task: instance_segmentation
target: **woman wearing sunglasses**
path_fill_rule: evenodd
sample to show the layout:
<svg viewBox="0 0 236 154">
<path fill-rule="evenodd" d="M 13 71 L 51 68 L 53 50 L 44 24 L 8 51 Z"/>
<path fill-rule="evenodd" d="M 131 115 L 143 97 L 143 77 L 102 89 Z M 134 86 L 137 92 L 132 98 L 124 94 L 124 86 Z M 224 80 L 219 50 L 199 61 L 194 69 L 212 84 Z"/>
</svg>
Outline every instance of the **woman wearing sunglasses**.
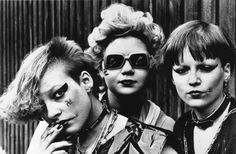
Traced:
<svg viewBox="0 0 236 154">
<path fill-rule="evenodd" d="M 234 69 L 236 52 L 233 45 L 229 38 L 218 26 L 200 21 L 196 20 L 197 21 L 190 21 L 176 28 L 171 34 L 163 48 L 164 70 L 170 80 L 174 85 L 177 92 L 182 101 L 192 108 L 190 111 L 184 114 L 177 121 L 174 128 L 174 132 L 180 139 L 182 148 L 185 154 L 231 154 L 236 153 L 236 132 L 236 104 L 235 100 L 227 91 L 227 86 Z"/>
<path fill-rule="evenodd" d="M 102 97 L 102 101 L 108 102 L 111 107 L 117 109 L 120 114 L 137 119 L 145 123 L 166 129 L 173 130 L 174 120 L 166 115 L 156 104 L 147 99 L 146 91 L 148 86 L 147 83 L 149 79 L 151 72 L 154 71 L 156 61 L 154 56 L 163 42 L 164 40 L 164 35 L 160 26 L 154 23 L 152 16 L 148 13 L 144 13 L 140 11 L 134 11 L 132 7 L 127 6 L 123 4 L 113 4 L 101 12 L 102 21 L 99 26 L 94 28 L 92 33 L 88 37 L 90 48 L 85 51 L 93 56 L 97 60 L 101 75 L 104 79 L 106 88 L 106 94 Z"/>
<path fill-rule="evenodd" d="M 75 42 L 67 40 L 64 38 L 54 38 L 53 40 L 31 52 L 24 60 L 15 78 L 0 99 L 1 107 L 0 112 L 5 115 L 0 115 L 12 120 L 21 121 L 27 121 L 31 119 L 43 119 L 45 122 L 45 129 L 39 130 L 41 135 L 32 139 L 31 144 L 26 154 L 90 154 L 94 153 L 103 154 L 120 154 L 124 153 L 141 154 L 149 154 L 164 153 L 174 149 L 166 148 L 163 151 L 164 146 L 170 145 L 173 140 L 170 132 L 166 130 L 147 125 L 138 121 L 130 119 L 118 114 L 116 110 L 108 108 L 106 103 L 102 103 L 97 99 L 99 78 L 98 77 L 98 72 L 95 68 L 93 59 L 88 55 L 84 53 L 81 49 Z"/>
</svg>

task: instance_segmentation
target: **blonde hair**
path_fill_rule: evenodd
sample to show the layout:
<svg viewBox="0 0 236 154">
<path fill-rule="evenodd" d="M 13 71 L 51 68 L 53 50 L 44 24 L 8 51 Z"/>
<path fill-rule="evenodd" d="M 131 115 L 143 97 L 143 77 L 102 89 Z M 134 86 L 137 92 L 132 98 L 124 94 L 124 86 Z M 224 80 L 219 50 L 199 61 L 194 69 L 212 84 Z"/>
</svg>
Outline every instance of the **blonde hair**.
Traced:
<svg viewBox="0 0 236 154">
<path fill-rule="evenodd" d="M 70 76 L 76 81 L 76 77 L 81 71 L 86 69 L 92 76 L 96 85 L 98 81 L 96 77 L 98 73 L 94 68 L 94 63 L 91 57 L 83 53 L 83 52 L 79 45 L 73 41 L 67 40 L 63 37 L 56 37 L 46 44 L 37 48 L 28 54 L 23 61 L 21 67 L 17 73 L 15 78 L 11 83 L 8 88 L 3 94 L 0 98 L 0 105 L 1 103 L 0 112 L 1 116 L 9 120 L 18 121 L 26 121 L 36 119 L 41 119 L 42 113 L 45 109 L 45 105 L 41 101 L 38 96 L 39 92 L 39 87 L 40 81 L 46 70 L 54 64 L 61 62 L 67 66 L 66 73 Z"/>
<path fill-rule="evenodd" d="M 94 57 L 99 63 L 102 61 L 104 55 L 104 51 L 107 45 L 115 39 L 119 37 L 132 36 L 136 37 L 142 40 L 147 46 L 149 50 L 148 51 L 151 55 L 155 55 L 157 51 L 163 43 L 165 37 L 162 28 L 158 24 L 154 23 L 151 14 L 147 12 L 145 13 L 141 11 L 135 11 L 132 7 L 122 4 L 116 3 L 111 5 L 107 8 L 101 12 L 102 21 L 99 26 L 94 28 L 92 32 L 88 37 L 88 43 L 90 47 L 85 51 Z"/>
</svg>

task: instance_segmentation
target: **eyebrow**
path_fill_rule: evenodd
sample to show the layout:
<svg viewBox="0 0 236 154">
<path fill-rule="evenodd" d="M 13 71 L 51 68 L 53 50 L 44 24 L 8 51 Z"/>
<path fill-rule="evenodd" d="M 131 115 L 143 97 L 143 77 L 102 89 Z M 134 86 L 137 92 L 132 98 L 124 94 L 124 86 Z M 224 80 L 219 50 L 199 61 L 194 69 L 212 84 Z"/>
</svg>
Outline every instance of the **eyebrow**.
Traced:
<svg viewBox="0 0 236 154">
<path fill-rule="evenodd" d="M 58 87 L 61 87 L 59 89 L 66 84 L 66 83 L 62 84 L 58 84 L 54 85 L 51 87 L 43 91 L 40 91 L 40 94 L 43 94 L 48 93 L 53 90 L 57 88 Z M 57 90 L 58 90 L 58 89 L 57 89 Z"/>
</svg>

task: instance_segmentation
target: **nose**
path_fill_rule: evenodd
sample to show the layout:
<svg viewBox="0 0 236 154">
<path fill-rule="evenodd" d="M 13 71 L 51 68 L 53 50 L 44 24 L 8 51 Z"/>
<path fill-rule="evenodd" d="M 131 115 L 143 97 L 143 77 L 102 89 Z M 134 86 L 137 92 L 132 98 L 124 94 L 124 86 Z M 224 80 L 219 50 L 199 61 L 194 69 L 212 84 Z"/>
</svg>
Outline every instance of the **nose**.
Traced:
<svg viewBox="0 0 236 154">
<path fill-rule="evenodd" d="M 191 71 L 189 76 L 188 81 L 189 85 L 194 86 L 196 86 L 200 84 L 201 82 L 201 80 L 197 72 L 195 71 Z"/>
<path fill-rule="evenodd" d="M 55 120 L 61 115 L 62 111 L 59 106 L 59 104 L 53 103 L 51 102 L 46 104 L 47 110 L 47 117 L 52 120 Z"/>
<path fill-rule="evenodd" d="M 121 70 L 121 73 L 124 75 L 130 75 L 134 74 L 134 70 L 132 66 L 128 60 L 125 60 L 125 62 Z"/>
</svg>

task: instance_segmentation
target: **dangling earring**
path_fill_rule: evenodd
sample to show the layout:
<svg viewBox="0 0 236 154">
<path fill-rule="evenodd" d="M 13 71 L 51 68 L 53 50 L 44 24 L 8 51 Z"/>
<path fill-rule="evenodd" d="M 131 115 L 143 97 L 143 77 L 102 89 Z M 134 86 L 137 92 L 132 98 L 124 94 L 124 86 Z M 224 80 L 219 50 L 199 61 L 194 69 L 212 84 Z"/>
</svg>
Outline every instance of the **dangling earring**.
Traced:
<svg viewBox="0 0 236 154">
<path fill-rule="evenodd" d="M 107 69 L 105 69 L 103 70 L 104 76 L 106 76 L 108 75 Z"/>
<path fill-rule="evenodd" d="M 224 81 L 224 87 L 223 85 L 224 92 L 228 97 L 229 93 L 229 77 L 227 77 Z"/>
</svg>

